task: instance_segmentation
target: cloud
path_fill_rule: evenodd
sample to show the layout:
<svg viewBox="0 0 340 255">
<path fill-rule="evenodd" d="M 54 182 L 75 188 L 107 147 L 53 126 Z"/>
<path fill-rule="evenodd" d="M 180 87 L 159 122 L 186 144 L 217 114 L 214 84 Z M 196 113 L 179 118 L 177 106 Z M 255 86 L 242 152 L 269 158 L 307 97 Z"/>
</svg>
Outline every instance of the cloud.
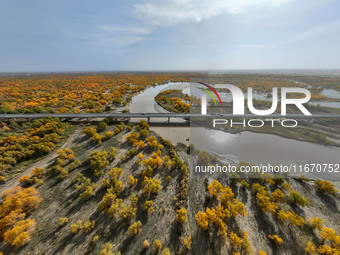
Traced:
<svg viewBox="0 0 340 255">
<path fill-rule="evenodd" d="M 291 43 L 304 40 L 308 38 L 319 37 L 322 35 L 329 34 L 338 34 L 340 30 L 340 19 L 329 22 L 327 22 L 323 24 L 315 26 L 296 35 L 283 41 L 283 43 Z"/>
<path fill-rule="evenodd" d="M 97 38 L 104 44 L 119 44 L 127 46 L 133 44 L 143 41 L 147 36 L 152 33 L 160 27 L 168 27 L 178 25 L 187 22 L 193 22 L 195 23 L 204 21 L 216 16 L 228 13 L 232 15 L 243 14 L 255 8 L 277 8 L 294 0 L 209 0 L 162 0 L 158 1 L 154 0 L 145 0 L 140 3 L 133 5 L 133 10 L 132 14 L 139 22 L 133 26 L 121 26 L 109 24 L 103 24 L 99 26 L 97 31 L 98 35 Z M 186 46 L 183 47 L 191 48 L 193 46 Z"/>
<path fill-rule="evenodd" d="M 122 33 L 140 35 L 145 35 L 150 33 L 154 30 L 149 26 L 141 27 L 127 27 L 107 25 L 101 25 L 103 26 L 99 26 L 99 29 L 105 32 L 118 33 Z"/>
<path fill-rule="evenodd" d="M 125 27 L 113 25 L 99 25 L 96 30 L 97 31 L 93 33 L 88 37 L 93 39 L 93 41 L 100 47 L 109 47 L 109 48 L 113 46 L 124 47 L 132 45 L 142 41 L 145 39 L 145 35 L 151 33 L 152 29 L 145 27 Z"/>
<path fill-rule="evenodd" d="M 241 14 L 246 12 L 255 8 L 278 8 L 293 0 L 217 0 L 212 0 L 208 1 L 204 0 L 172 0 L 164 1 L 147 0 L 142 4 L 137 4 L 133 6 L 136 14 L 136 17 L 153 26 L 158 27 L 156 26 L 164 27 L 176 25 L 185 22 L 200 22 L 215 16 L 218 16 L 224 13 L 235 14 Z"/>
<path fill-rule="evenodd" d="M 239 48 L 276 48 L 276 46 L 272 45 L 260 45 L 254 44 L 250 44 L 248 45 L 231 45 L 228 47 Z"/>
</svg>

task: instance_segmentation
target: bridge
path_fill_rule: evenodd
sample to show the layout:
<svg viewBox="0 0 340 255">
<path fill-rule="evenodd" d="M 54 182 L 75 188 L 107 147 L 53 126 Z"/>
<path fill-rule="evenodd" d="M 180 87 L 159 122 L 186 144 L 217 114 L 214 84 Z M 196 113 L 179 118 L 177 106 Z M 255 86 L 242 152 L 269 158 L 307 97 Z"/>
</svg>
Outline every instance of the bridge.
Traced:
<svg viewBox="0 0 340 255">
<path fill-rule="evenodd" d="M 340 114 L 314 114 L 309 116 L 300 114 L 291 114 L 283 116 L 279 114 L 274 114 L 263 116 L 251 114 L 237 115 L 230 114 L 214 113 L 203 115 L 199 113 L 81 113 L 77 114 L 67 113 L 50 113 L 52 114 L 44 113 L 36 113 L 32 114 L 0 114 L 0 120 L 19 119 L 29 119 L 27 120 L 45 118 L 47 117 L 58 118 L 69 120 L 72 119 L 85 119 L 92 120 L 108 118 L 121 119 L 130 119 L 134 118 L 143 119 L 147 119 L 149 123 L 151 118 L 155 118 L 158 119 L 163 118 L 167 119 L 169 124 L 171 118 L 177 118 L 189 120 L 191 118 L 257 118 L 286 118 L 284 119 L 293 118 L 303 118 L 307 119 L 324 118 L 340 118 Z"/>
</svg>

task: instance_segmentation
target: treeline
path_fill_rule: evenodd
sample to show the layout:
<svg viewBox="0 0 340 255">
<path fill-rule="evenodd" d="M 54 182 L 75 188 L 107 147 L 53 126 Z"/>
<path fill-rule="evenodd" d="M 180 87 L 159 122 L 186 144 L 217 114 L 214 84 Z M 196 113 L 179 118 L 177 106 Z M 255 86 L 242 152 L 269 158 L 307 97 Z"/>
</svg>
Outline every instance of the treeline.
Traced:
<svg viewBox="0 0 340 255">
<path fill-rule="evenodd" d="M 141 75 L 137 74 L 124 74 L 114 73 L 116 74 L 96 75 L 55 75 L 41 76 L 19 77 L 0 77 L 0 113 L 64 113 L 97 112 L 108 111 L 113 106 L 118 106 L 125 105 L 131 101 L 132 96 L 150 86 L 161 84 L 171 81 L 188 81 L 188 74 L 145 74 Z"/>
</svg>

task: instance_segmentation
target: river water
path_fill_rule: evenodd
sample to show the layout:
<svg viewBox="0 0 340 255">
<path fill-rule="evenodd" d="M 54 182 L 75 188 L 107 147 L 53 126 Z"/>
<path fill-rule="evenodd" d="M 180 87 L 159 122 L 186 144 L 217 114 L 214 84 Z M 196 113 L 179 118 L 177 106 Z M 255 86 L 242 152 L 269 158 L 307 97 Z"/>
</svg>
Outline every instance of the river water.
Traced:
<svg viewBox="0 0 340 255">
<path fill-rule="evenodd" d="M 328 146 L 284 138 L 276 135 L 255 133 L 246 131 L 238 134 L 233 134 L 222 131 L 207 129 L 200 127 L 163 127 L 152 127 L 150 128 L 166 139 L 170 139 L 174 144 L 180 142 L 188 145 L 193 142 L 196 148 L 216 154 L 220 160 L 227 162 L 232 162 L 236 163 L 242 161 L 254 164 L 268 163 L 277 165 L 284 164 L 327 163 L 340 164 L 340 149 L 336 147 Z M 129 108 L 130 112 L 145 112 L 150 113 L 163 112 L 167 112 L 155 102 L 154 97 L 160 92 L 166 89 L 187 89 L 190 83 L 169 83 L 167 84 L 149 88 L 132 98 L 132 101 Z M 323 174 L 322 178 L 336 179 L 340 180 L 340 173 Z M 166 122 L 167 118 L 163 120 L 156 120 Z M 175 121 L 184 121 L 179 119 Z M 309 177 L 315 177 L 314 175 Z M 304 175 L 309 176 L 309 174 Z"/>
</svg>

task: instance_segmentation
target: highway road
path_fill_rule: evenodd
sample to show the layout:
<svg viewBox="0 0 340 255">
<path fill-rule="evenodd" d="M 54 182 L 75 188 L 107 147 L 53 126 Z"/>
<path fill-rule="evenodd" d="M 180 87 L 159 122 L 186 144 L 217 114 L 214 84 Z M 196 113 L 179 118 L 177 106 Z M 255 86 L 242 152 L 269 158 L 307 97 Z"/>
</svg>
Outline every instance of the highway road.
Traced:
<svg viewBox="0 0 340 255">
<path fill-rule="evenodd" d="M 252 114 L 237 115 L 229 114 L 211 114 L 203 115 L 196 113 L 81 113 L 77 114 L 65 113 L 59 113 L 45 114 L 36 113 L 32 114 L 0 114 L 0 119 L 18 119 L 22 118 L 29 119 L 37 119 L 49 117 L 70 119 L 75 118 L 105 118 L 109 117 L 116 118 L 175 118 L 205 117 L 216 118 L 254 118 L 304 118 L 308 119 L 321 118 L 340 118 L 340 114 L 315 114 L 308 116 L 300 114 L 292 114 L 284 116 L 278 114 L 274 114 L 265 116 L 261 116 Z"/>
</svg>

